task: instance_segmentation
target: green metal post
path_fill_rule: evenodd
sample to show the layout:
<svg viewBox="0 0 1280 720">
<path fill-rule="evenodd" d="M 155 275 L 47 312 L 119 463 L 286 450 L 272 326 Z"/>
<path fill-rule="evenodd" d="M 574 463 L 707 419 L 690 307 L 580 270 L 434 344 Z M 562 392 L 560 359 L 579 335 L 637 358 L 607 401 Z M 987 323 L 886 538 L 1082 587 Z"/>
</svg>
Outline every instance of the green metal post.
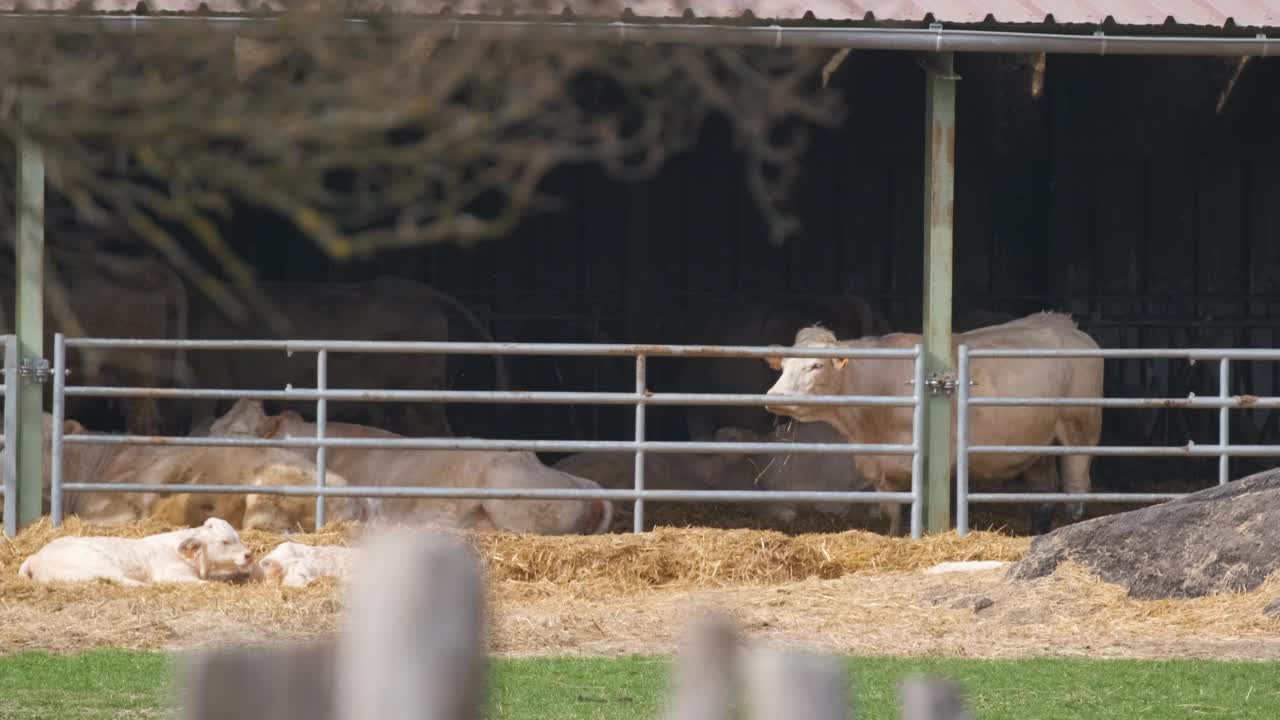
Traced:
<svg viewBox="0 0 1280 720">
<path fill-rule="evenodd" d="M 956 77 L 951 53 L 938 53 L 926 68 L 926 132 L 924 177 L 925 207 L 923 331 L 926 372 L 930 378 L 954 373 L 952 350 L 953 235 L 954 205 Z M 925 525 L 928 533 L 945 532 L 950 528 L 951 426 L 951 395 L 949 389 L 934 385 L 926 395 L 925 424 Z"/>
<path fill-rule="evenodd" d="M 18 196 L 16 260 L 16 328 L 19 367 L 34 369 L 43 355 L 44 233 L 45 168 L 43 152 L 36 142 L 24 135 L 18 142 Z M 17 391 L 18 413 L 17 434 L 18 518 L 20 527 L 35 522 L 42 515 L 43 495 L 43 396 L 40 381 L 35 372 L 19 372 L 20 378 L 6 378 L 8 387 Z M 35 99 L 29 94 L 23 96 L 23 118 L 28 127 L 34 123 L 36 115 Z"/>
</svg>

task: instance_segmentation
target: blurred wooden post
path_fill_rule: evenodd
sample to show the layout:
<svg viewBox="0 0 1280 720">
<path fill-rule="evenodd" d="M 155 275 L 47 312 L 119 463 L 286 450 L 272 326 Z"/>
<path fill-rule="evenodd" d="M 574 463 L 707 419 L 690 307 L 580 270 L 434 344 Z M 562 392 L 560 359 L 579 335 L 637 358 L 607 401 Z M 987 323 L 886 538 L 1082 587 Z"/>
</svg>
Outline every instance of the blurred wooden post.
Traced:
<svg viewBox="0 0 1280 720">
<path fill-rule="evenodd" d="M 729 720 L 734 717 L 733 707 L 739 687 L 738 637 L 732 625 L 720 615 L 704 615 L 696 620 L 691 626 L 682 651 L 675 662 L 669 703 L 665 716 L 667 720 Z"/>
<path fill-rule="evenodd" d="M 362 551 L 364 555 L 349 596 L 347 623 L 339 642 L 336 666 L 337 720 L 426 720 L 473 720 L 481 716 L 483 706 L 486 638 L 484 630 L 485 601 L 479 564 L 472 550 L 455 540 L 408 531 L 392 531 L 375 537 Z"/>
<path fill-rule="evenodd" d="M 972 716 L 965 707 L 958 687 L 952 682 L 934 678 L 917 677 L 907 679 L 901 684 L 899 692 L 902 720 L 972 720 Z"/>
<path fill-rule="evenodd" d="M 348 614 L 339 639 L 306 644 L 207 651 L 188 656 L 179 664 L 179 704 L 182 720 L 480 720 L 485 696 L 485 606 L 480 565 L 472 550 L 460 541 L 409 530 L 393 530 L 377 536 L 364 547 L 358 573 L 348 595 Z M 727 720 L 738 716 L 741 705 L 748 720 L 847 720 L 851 715 L 846 666 L 838 657 L 769 650 L 741 651 L 733 625 L 717 614 L 695 619 L 678 659 L 663 720 Z M 972 720 L 953 682 L 911 678 L 900 687 L 903 720 Z"/>
<path fill-rule="evenodd" d="M 180 662 L 178 676 L 181 718 L 188 720 L 334 720 L 334 642 L 223 649 L 194 654 Z"/>
<path fill-rule="evenodd" d="M 750 720 L 846 720 L 851 717 L 846 684 L 846 671 L 843 663 L 833 657 L 804 653 L 769 650 L 757 650 L 747 655 L 745 665 L 747 716 Z"/>
</svg>

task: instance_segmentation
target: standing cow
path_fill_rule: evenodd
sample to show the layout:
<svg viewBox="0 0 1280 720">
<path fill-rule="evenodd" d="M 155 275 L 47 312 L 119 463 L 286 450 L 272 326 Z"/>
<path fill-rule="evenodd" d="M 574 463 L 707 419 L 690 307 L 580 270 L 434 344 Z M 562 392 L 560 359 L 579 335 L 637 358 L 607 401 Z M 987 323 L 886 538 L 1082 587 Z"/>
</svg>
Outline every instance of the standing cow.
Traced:
<svg viewBox="0 0 1280 720">
<path fill-rule="evenodd" d="M 752 303 L 732 302 L 708 303 L 696 310 L 681 311 L 681 319 L 663 330 L 673 336 L 662 341 L 699 345 L 760 346 L 789 343 L 797 327 L 820 323 L 847 337 L 860 337 L 888 332 L 888 322 L 862 298 L 845 295 L 826 299 Z M 679 360 L 681 366 L 674 383 L 678 393 L 754 394 L 771 382 L 769 370 L 756 362 L 738 358 L 698 358 Z M 763 435 L 771 432 L 775 420 L 759 406 L 701 406 L 687 408 L 685 419 L 689 437 L 705 437 L 722 427 L 740 427 Z"/>
<path fill-rule="evenodd" d="M 131 256 L 104 252 L 48 248 L 46 269 L 49 283 L 45 322 L 44 353 L 52 360 L 53 333 L 60 332 L 70 337 L 157 339 L 184 339 L 188 328 L 188 300 L 185 287 L 178 275 L 159 259 L 148 256 Z M 142 351 L 127 349 L 86 349 L 67 351 L 68 381 L 78 385 L 162 386 L 185 383 L 189 375 L 184 352 Z M 162 417 L 159 402 L 150 398 L 126 398 L 119 401 L 127 430 L 138 435 L 180 430 L 184 417 Z M 93 417 L 92 407 L 113 406 L 111 401 L 95 398 L 67 397 L 68 416 Z M 14 307 L 15 277 L 13 264 L 0 264 L 0 284 L 4 289 L 3 301 L 5 309 Z M 0 334 L 13 332 L 13 324 L 1 310 Z"/>
<path fill-rule="evenodd" d="M 493 340 L 477 317 L 454 298 L 421 283 L 403 278 L 384 276 L 364 283 L 281 283 L 260 285 L 259 289 L 273 309 L 287 319 L 289 338 L 347 341 L 445 341 L 450 339 L 449 313 L 459 315 L 481 341 Z M 208 387 L 281 390 L 290 384 L 296 389 L 316 387 L 316 354 L 308 352 L 291 355 L 283 351 L 195 352 L 190 356 L 198 378 Z M 446 389 L 449 385 L 448 362 L 464 365 L 464 360 L 441 355 L 369 353 L 329 353 L 327 380 L 330 389 Z M 414 436 L 450 436 L 453 432 L 442 404 L 415 403 L 398 409 L 391 403 L 328 403 L 330 418 L 359 419 L 379 427 L 392 427 Z M 192 336 L 204 339 L 271 339 L 277 337 L 260 318 L 242 326 L 235 323 L 204 300 L 193 315 Z M 197 412 L 197 418 L 209 423 L 217 416 L 217 402 L 204 402 Z M 494 358 L 497 389 L 507 389 L 505 366 L 500 356 Z M 313 411 L 314 401 L 298 407 Z"/>
<path fill-rule="evenodd" d="M 998 396 L 1100 398 L 1103 394 L 1103 361 L 1099 358 L 1059 358 L 1005 359 L 976 359 L 970 364 L 974 398 Z M 969 439 L 973 445 L 1097 446 L 1101 431 L 1101 409 L 1096 407 L 975 407 L 970 409 Z M 910 393 L 911 359 L 830 359 L 769 357 L 769 365 L 783 373 L 767 393 L 773 395 L 866 395 L 901 396 Z M 953 348 L 963 343 L 974 349 L 1098 349 L 1096 342 L 1079 329 L 1068 314 L 1038 313 L 1007 323 L 953 335 Z M 912 440 L 912 407 L 823 407 L 774 405 L 769 411 L 805 421 L 827 421 L 852 442 L 910 444 Z M 972 455 L 969 472 L 973 482 L 1004 483 L 1024 473 L 1030 490 L 1043 493 L 1059 488 L 1059 468 L 1054 455 Z M 808 326 L 795 335 L 795 348 L 910 348 L 922 342 L 920 335 L 900 333 L 862 340 L 838 341 L 832 331 Z M 861 454 L 856 459 L 858 470 L 880 491 L 908 491 L 911 479 L 911 457 Z M 1091 455 L 1061 456 L 1061 484 L 1069 493 L 1089 491 Z M 1032 508 L 1032 532 L 1040 535 L 1052 525 L 1053 505 Z M 890 513 L 890 534 L 901 532 L 901 507 L 894 505 L 883 508 Z M 1083 504 L 1075 503 L 1067 508 L 1070 519 L 1077 522 L 1083 514 Z M 954 471 L 954 443 L 951 458 Z"/>
</svg>

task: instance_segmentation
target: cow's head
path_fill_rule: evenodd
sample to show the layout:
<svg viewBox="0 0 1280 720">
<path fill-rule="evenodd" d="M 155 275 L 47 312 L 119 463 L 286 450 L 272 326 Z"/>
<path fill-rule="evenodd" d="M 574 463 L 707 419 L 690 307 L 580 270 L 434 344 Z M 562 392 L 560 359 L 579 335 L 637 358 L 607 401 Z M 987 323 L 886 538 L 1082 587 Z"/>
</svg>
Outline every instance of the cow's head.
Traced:
<svg viewBox="0 0 1280 720">
<path fill-rule="evenodd" d="M 315 519 L 316 502 L 314 497 L 254 493 L 246 495 L 243 528 L 285 534 L 289 534 L 300 531 L 311 532 L 316 530 Z M 326 522 L 350 520 L 367 521 L 372 514 L 371 503 L 363 498 L 331 497 L 326 500 Z M 345 487 L 349 483 L 341 476 L 331 472 L 326 474 L 325 484 L 330 487 Z M 288 466 L 280 479 L 289 479 L 296 475 L 296 469 Z M 281 482 L 288 485 L 303 484 L 298 482 Z M 305 476 L 309 481 L 311 476 L 308 472 Z"/>
<path fill-rule="evenodd" d="M 254 564 L 252 579 L 279 584 L 283 581 L 289 565 L 298 560 L 297 543 L 285 542 L 278 546 Z"/>
<path fill-rule="evenodd" d="M 260 428 L 267 420 L 262 401 L 242 398 L 237 401 L 228 412 L 213 422 L 208 431 L 209 436 L 216 437 L 245 436 L 255 437 L 259 435 Z"/>
<path fill-rule="evenodd" d="M 781 372 L 781 376 L 768 391 L 768 395 L 790 396 L 839 394 L 842 386 L 841 372 L 849 361 L 845 358 L 815 358 L 793 357 L 784 358 L 773 356 L 765 359 L 770 367 Z M 796 336 L 794 348 L 839 348 L 835 335 L 828 330 L 817 326 L 801 329 Z M 820 420 L 825 407 L 770 405 L 765 408 L 775 414 L 793 417 L 802 421 Z"/>
<path fill-rule="evenodd" d="M 250 572 L 252 565 L 252 554 L 243 544 L 234 528 L 225 520 L 218 518 L 209 518 L 189 536 L 178 545 L 177 550 L 182 559 L 193 567 L 202 580 L 213 577 L 238 576 Z"/>
</svg>

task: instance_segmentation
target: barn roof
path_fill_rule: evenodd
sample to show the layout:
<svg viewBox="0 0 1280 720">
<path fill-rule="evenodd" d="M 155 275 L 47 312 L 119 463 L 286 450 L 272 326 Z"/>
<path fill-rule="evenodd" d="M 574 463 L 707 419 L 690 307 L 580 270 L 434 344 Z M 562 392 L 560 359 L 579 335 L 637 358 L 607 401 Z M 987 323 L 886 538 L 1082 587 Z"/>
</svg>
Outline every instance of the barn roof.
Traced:
<svg viewBox="0 0 1280 720">
<path fill-rule="evenodd" d="M 569 14 L 579 18 L 728 21 L 745 18 L 761 22 L 802 22 L 913 25 L 935 22 L 950 25 L 986 24 L 1054 27 L 1065 26 L 1108 26 L 1169 29 L 1174 27 L 1237 31 L 1280 27 L 1280 0 L 1158 0 L 974 0 L 621 0 L 617 3 L 598 0 L 371 0 L 360 7 L 409 15 L 436 15 L 444 13 L 465 17 L 545 17 Z M 254 0 L 81 0 L 0 0 L 0 13 L 187 14 L 237 15 L 271 9 L 279 3 Z"/>
</svg>

